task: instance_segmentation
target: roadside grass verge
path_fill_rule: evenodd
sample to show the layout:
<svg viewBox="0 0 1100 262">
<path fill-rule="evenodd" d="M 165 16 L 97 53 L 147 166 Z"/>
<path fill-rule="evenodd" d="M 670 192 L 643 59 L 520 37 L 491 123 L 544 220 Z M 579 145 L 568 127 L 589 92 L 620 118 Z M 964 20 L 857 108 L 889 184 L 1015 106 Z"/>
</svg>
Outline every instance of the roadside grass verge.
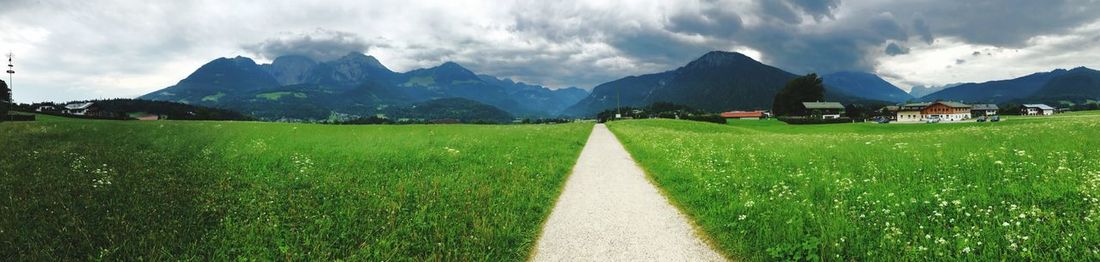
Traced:
<svg viewBox="0 0 1100 262">
<path fill-rule="evenodd" d="M 123 121 L 78 120 L 41 116 L 38 122 L 0 124 L 0 214 L 0 255 L 19 260 L 398 260 L 479 260 L 512 261 L 525 259 L 593 125 L 589 124 L 491 126 L 460 125 L 344 126 L 233 122 Z"/>
<path fill-rule="evenodd" d="M 747 121 L 724 125 L 671 120 L 620 121 L 609 123 L 611 129 L 654 180 L 703 230 L 727 254 L 750 261 L 771 260 L 1093 260 L 1100 259 L 1100 150 L 1100 113 L 1074 113 L 1052 118 L 1012 118 L 1000 123 L 929 124 L 913 125 L 844 124 L 808 126 L 791 126 L 773 121 Z"/>
</svg>

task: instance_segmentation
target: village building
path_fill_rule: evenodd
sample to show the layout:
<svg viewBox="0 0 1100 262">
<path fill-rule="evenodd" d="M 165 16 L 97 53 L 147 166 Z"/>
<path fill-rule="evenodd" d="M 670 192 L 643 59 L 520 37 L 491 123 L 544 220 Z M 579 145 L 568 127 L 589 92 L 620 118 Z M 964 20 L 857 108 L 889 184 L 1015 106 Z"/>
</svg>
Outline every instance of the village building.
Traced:
<svg viewBox="0 0 1100 262">
<path fill-rule="evenodd" d="M 803 106 L 805 109 L 805 114 L 811 118 L 830 119 L 840 119 L 846 108 L 841 103 L 835 102 L 802 102 Z"/>
<path fill-rule="evenodd" d="M 745 120 L 758 120 L 767 118 L 767 114 L 763 111 L 734 111 L 730 112 L 725 112 L 720 114 L 721 117 L 726 119 Z"/>
<path fill-rule="evenodd" d="M 912 103 L 899 106 L 896 112 L 896 122 L 921 122 L 925 120 L 921 113 L 922 110 L 932 104 L 930 103 Z"/>
<path fill-rule="evenodd" d="M 899 106 L 897 113 L 897 122 L 908 122 L 913 123 L 926 121 L 930 119 L 938 119 L 941 121 L 963 121 L 972 117 L 971 112 L 972 106 L 956 102 L 944 101 L 938 101 L 936 102 L 912 103 Z"/>
<path fill-rule="evenodd" d="M 879 116 L 884 118 L 890 121 L 897 121 L 897 116 L 896 111 L 897 113 L 900 108 L 900 106 L 886 106 L 882 108 L 877 112 Z"/>
<path fill-rule="evenodd" d="M 88 115 L 95 110 L 95 104 L 92 102 L 80 102 L 67 104 L 64 107 L 63 113 L 72 115 L 83 116 Z"/>
<path fill-rule="evenodd" d="M 972 105 L 971 112 L 972 117 L 986 116 L 994 116 L 998 114 L 999 107 L 995 104 L 977 104 Z"/>
<path fill-rule="evenodd" d="M 39 105 L 35 107 L 35 111 L 38 112 L 52 112 L 57 111 L 57 108 L 55 106 L 51 105 Z"/>
<path fill-rule="evenodd" d="M 928 118 L 937 118 L 943 121 L 960 121 L 972 118 L 971 112 L 972 106 L 965 104 L 956 102 L 944 101 L 937 101 L 939 102 L 934 102 L 929 106 L 922 110 L 922 115 L 924 115 Z"/>
<path fill-rule="evenodd" d="M 1021 114 L 1024 115 L 1047 115 L 1047 116 L 1055 114 L 1055 108 L 1052 107 L 1045 104 L 1024 104 L 1021 109 Z"/>
</svg>

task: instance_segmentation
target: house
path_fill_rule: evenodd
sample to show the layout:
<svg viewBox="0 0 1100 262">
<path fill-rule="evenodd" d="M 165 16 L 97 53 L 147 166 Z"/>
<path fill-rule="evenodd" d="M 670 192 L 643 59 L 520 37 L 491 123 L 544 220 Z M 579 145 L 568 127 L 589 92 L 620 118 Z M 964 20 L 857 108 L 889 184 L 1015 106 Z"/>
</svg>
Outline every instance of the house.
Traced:
<svg viewBox="0 0 1100 262">
<path fill-rule="evenodd" d="M 766 113 L 762 111 L 733 111 L 731 112 L 725 112 L 720 114 L 721 117 L 726 119 L 745 120 L 756 120 L 768 118 L 767 117 Z"/>
<path fill-rule="evenodd" d="M 51 105 L 39 105 L 35 107 L 35 111 L 38 112 L 53 112 L 57 111 L 57 108 L 55 106 Z"/>
<path fill-rule="evenodd" d="M 878 115 L 890 121 L 897 121 L 897 116 L 896 111 L 897 113 L 900 108 L 900 106 L 886 106 L 878 110 L 877 115 Z"/>
<path fill-rule="evenodd" d="M 960 121 L 972 118 L 971 111 L 972 107 L 973 106 L 961 103 L 948 101 L 938 101 L 933 103 L 920 112 L 927 118 L 937 118 L 943 121 Z"/>
<path fill-rule="evenodd" d="M 976 104 L 972 106 L 971 111 L 971 115 L 975 117 L 982 116 L 993 116 L 998 114 L 999 107 L 995 104 Z"/>
<path fill-rule="evenodd" d="M 806 115 L 813 118 L 830 119 L 840 119 L 846 108 L 841 104 L 837 102 L 802 102 L 803 106 L 805 109 Z"/>
<path fill-rule="evenodd" d="M 1045 104 L 1024 104 L 1021 109 L 1021 114 L 1024 115 L 1047 115 L 1047 116 L 1055 114 L 1055 108 L 1052 107 Z"/>
<path fill-rule="evenodd" d="M 898 106 L 896 113 L 896 122 L 921 122 L 925 120 L 921 112 L 925 108 L 932 104 L 930 103 L 911 103 Z"/>
<path fill-rule="evenodd" d="M 899 106 L 897 113 L 897 122 L 908 122 L 912 123 L 925 121 L 929 119 L 938 119 L 941 121 L 960 121 L 972 118 L 971 111 L 973 106 L 961 103 L 948 101 L 937 101 L 935 102 L 912 103 Z"/>
<path fill-rule="evenodd" d="M 95 104 L 92 102 L 77 102 L 73 103 L 65 104 L 64 108 L 63 113 L 67 114 L 74 115 L 82 116 L 87 115 L 92 112 L 95 108 Z"/>
</svg>

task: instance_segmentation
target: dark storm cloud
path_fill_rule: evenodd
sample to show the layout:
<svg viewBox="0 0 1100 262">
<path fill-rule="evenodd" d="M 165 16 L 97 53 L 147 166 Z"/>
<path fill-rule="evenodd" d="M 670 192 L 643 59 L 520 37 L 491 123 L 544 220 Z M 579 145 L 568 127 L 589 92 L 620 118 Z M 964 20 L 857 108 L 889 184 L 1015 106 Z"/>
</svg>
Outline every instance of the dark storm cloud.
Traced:
<svg viewBox="0 0 1100 262">
<path fill-rule="evenodd" d="M 727 37 L 731 36 L 739 30 L 743 23 L 741 18 L 738 14 L 720 9 L 715 8 L 696 13 L 683 13 L 672 16 L 669 20 L 668 29 L 674 32 L 690 33 L 720 37 Z"/>
<path fill-rule="evenodd" d="M 372 46 L 357 34 L 319 28 L 311 32 L 298 34 L 286 34 L 282 36 L 268 39 L 259 43 L 245 45 L 241 48 L 262 58 L 271 59 L 286 55 L 303 55 L 319 61 L 327 61 L 339 58 L 351 52 L 365 52 Z"/>
<path fill-rule="evenodd" d="M 745 44 L 764 53 L 768 61 L 782 68 L 798 73 L 818 72 L 827 73 L 838 71 L 873 71 L 875 54 L 882 54 L 883 46 L 888 41 L 904 42 L 910 35 L 890 12 L 827 22 L 827 26 L 820 26 L 805 28 L 798 25 L 773 23 L 745 29 L 745 31 L 732 40 Z"/>
<path fill-rule="evenodd" d="M 840 0 L 791 0 L 789 2 L 798 7 L 806 13 L 818 20 L 825 18 L 833 18 L 832 11 L 840 4 Z"/>
<path fill-rule="evenodd" d="M 919 14 L 927 24 L 928 30 L 922 30 L 920 23 L 915 23 L 918 32 L 925 31 L 962 38 L 972 43 L 1017 47 L 1024 45 L 1028 39 L 1036 35 L 1064 33 L 1082 24 L 1096 21 L 1100 12 L 1100 1 L 1092 0 L 1052 0 L 1044 1 L 1022 0 L 985 0 L 946 1 L 886 3 L 872 9 L 883 10 L 891 10 L 899 14 L 908 13 Z M 924 41 L 930 41 L 928 37 Z"/>
<path fill-rule="evenodd" d="M 766 18 L 774 19 L 785 23 L 792 24 L 802 23 L 801 15 L 795 11 L 786 1 L 770 0 L 766 0 L 758 2 L 761 8 L 761 13 Z"/>
<path fill-rule="evenodd" d="M 934 40 L 934 36 L 933 36 L 929 27 L 922 18 L 918 18 L 913 20 L 913 28 L 915 33 L 920 36 L 921 40 L 928 44 L 932 44 Z"/>
<path fill-rule="evenodd" d="M 885 49 L 885 53 L 888 55 L 893 56 L 905 54 L 909 54 L 909 48 L 902 47 L 900 46 L 896 43 L 891 42 Z"/>
</svg>

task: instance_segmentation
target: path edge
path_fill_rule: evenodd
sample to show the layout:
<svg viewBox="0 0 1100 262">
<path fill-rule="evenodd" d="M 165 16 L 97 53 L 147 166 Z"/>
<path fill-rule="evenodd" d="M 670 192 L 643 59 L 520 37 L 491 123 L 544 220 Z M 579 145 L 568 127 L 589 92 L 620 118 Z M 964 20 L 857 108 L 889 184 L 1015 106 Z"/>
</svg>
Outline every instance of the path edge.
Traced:
<svg viewBox="0 0 1100 262">
<path fill-rule="evenodd" d="M 608 129 L 619 144 L 623 147 L 637 167 L 642 170 L 645 175 L 645 179 L 651 184 L 666 201 L 678 211 L 679 215 L 683 217 L 692 229 L 694 235 L 705 244 L 709 248 L 724 258 L 728 261 L 736 261 L 733 256 L 722 249 L 718 248 L 718 244 L 716 240 L 703 229 L 696 221 L 696 217 L 685 211 L 684 207 L 677 201 L 669 196 L 668 192 L 653 178 L 652 172 L 639 162 L 635 158 L 629 147 L 618 138 L 618 134 L 608 125 Z"/>
<path fill-rule="evenodd" d="M 565 176 L 560 186 L 556 188 L 558 192 L 556 197 L 553 198 L 553 202 L 549 207 L 549 212 L 547 213 L 539 224 L 537 235 L 532 244 L 529 251 L 528 251 L 524 261 L 533 261 L 538 252 L 538 245 L 544 235 L 546 224 L 549 220 L 550 217 L 560 201 L 561 196 L 563 195 L 564 189 L 569 179 L 573 176 L 576 166 L 579 161 L 583 151 L 588 144 L 594 130 L 599 123 L 596 123 L 591 126 L 580 150 L 577 151 L 577 155 L 574 161 L 574 165 L 570 168 L 568 173 Z"/>
</svg>

